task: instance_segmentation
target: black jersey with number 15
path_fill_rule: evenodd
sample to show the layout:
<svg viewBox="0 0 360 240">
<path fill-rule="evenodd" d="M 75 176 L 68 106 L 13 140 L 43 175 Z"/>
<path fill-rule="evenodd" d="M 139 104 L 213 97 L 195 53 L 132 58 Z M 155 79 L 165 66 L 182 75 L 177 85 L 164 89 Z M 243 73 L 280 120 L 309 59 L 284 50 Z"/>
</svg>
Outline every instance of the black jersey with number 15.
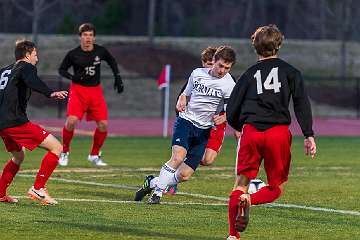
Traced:
<svg viewBox="0 0 360 240">
<path fill-rule="evenodd" d="M 59 74 L 64 77 L 69 79 L 78 84 L 85 86 L 96 86 L 100 84 L 100 69 L 101 61 L 106 61 L 111 68 L 113 72 L 114 76 L 118 75 L 119 71 L 115 60 L 111 54 L 103 47 L 95 44 L 93 50 L 89 51 L 83 51 L 81 47 L 79 46 L 72 50 L 68 52 L 63 60 L 59 69 Z M 68 73 L 68 69 L 73 66 L 73 74 Z"/>
<path fill-rule="evenodd" d="M 31 89 L 38 92 L 48 97 L 49 97 L 53 91 L 45 83 L 41 81 L 37 75 L 37 71 L 36 67 L 29 63 L 21 61 L 1 69 L 0 70 L 0 130 L 6 128 L 18 126 L 23 124 L 29 121 L 26 112 L 28 101 L 31 95 Z"/>
<path fill-rule="evenodd" d="M 310 103 L 304 87 L 304 82 L 300 72 L 292 66 L 279 58 L 272 58 L 259 61 L 245 72 L 240 78 L 234 88 L 227 106 L 227 119 L 230 125 L 237 130 L 241 131 L 243 124 L 248 123 L 253 125 L 260 130 L 265 130 L 273 126 L 284 124 L 289 125 L 291 121 L 290 113 L 288 109 L 290 100 L 292 96 L 295 114 L 305 137 L 313 136 L 312 123 L 312 115 Z"/>
</svg>

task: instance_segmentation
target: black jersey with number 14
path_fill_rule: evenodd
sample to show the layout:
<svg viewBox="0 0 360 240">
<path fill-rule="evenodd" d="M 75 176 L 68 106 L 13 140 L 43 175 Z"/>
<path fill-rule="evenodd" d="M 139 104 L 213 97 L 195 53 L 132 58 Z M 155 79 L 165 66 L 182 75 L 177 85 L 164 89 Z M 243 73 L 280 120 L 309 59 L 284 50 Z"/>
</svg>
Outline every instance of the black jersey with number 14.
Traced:
<svg viewBox="0 0 360 240">
<path fill-rule="evenodd" d="M 292 97 L 294 105 L 294 111 L 303 133 L 307 137 L 313 135 L 312 124 L 312 115 L 311 108 L 308 97 L 305 90 L 304 83 L 300 72 L 292 66 L 279 58 L 270 58 L 261 61 L 249 68 L 240 78 L 234 88 L 227 106 L 227 119 L 230 125 L 237 130 L 241 131 L 243 124 L 248 123 L 253 125 L 259 130 L 265 130 L 273 126 L 282 124 L 289 125 L 291 121 L 290 113 L 288 109 L 290 100 Z"/>
</svg>

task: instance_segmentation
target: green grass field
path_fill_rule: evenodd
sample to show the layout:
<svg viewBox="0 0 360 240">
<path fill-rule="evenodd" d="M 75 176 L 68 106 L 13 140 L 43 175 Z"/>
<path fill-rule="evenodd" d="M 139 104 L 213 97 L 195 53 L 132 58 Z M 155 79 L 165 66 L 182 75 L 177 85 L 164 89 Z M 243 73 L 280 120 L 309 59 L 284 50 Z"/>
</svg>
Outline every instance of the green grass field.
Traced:
<svg viewBox="0 0 360 240">
<path fill-rule="evenodd" d="M 219 158 L 213 167 L 200 167 L 191 180 L 180 185 L 179 191 L 185 193 L 174 196 L 165 196 L 162 204 L 156 206 L 132 202 L 135 188 L 142 184 L 143 177 L 148 174 L 157 174 L 161 166 L 170 156 L 170 139 L 154 138 L 124 138 L 109 138 L 104 147 L 104 158 L 111 166 L 103 168 L 95 168 L 86 159 L 91 143 L 91 138 L 77 138 L 73 140 L 70 165 L 65 168 L 59 166 L 47 186 L 51 195 L 60 202 L 55 206 L 42 206 L 26 198 L 25 193 L 33 183 L 34 176 L 44 152 L 40 150 L 29 153 L 18 175 L 9 189 L 9 195 L 22 197 L 17 205 L 0 204 L 1 219 L 0 223 L 0 239 L 165 239 L 198 239 L 202 240 L 223 239 L 227 234 L 227 212 L 226 199 L 233 185 L 235 142 L 233 138 L 227 138 Z M 302 152 L 302 138 L 295 138 L 293 142 L 292 168 L 286 192 L 277 202 L 281 206 L 252 206 L 250 223 L 246 231 L 242 234 L 241 239 L 360 239 L 360 138 L 322 137 L 317 139 L 318 155 L 315 160 L 305 157 Z M 289 204 L 320 208 L 318 211 L 291 207 Z M 1 165 L 10 157 L 2 149 L 0 153 Z M 345 210 L 345 212 L 330 212 L 330 209 Z M 264 172 L 260 171 L 260 178 L 264 179 Z M 190 194 L 202 194 L 202 196 L 194 196 Z"/>
</svg>

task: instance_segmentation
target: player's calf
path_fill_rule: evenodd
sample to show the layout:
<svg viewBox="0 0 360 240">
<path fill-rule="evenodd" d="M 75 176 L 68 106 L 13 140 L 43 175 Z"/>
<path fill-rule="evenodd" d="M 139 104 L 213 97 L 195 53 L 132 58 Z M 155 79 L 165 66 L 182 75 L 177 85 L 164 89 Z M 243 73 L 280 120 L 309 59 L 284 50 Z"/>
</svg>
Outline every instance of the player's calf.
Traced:
<svg viewBox="0 0 360 240">
<path fill-rule="evenodd" d="M 242 194 L 240 197 L 240 201 L 238 207 L 238 213 L 236 219 L 235 225 L 235 229 L 240 232 L 241 232 L 245 231 L 249 221 L 250 209 L 251 204 L 250 195 L 248 194 Z"/>
</svg>

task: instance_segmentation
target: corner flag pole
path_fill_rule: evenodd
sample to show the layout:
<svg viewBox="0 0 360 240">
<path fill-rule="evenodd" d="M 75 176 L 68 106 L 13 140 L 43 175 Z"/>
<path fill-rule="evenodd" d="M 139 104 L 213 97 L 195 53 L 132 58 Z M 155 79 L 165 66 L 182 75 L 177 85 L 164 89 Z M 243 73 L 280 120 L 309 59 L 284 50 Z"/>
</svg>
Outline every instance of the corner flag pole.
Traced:
<svg viewBox="0 0 360 240">
<path fill-rule="evenodd" d="M 171 67 L 168 63 L 165 67 L 166 69 L 166 74 L 165 78 L 166 82 L 165 95 L 164 114 L 163 123 L 163 137 L 167 137 L 168 131 L 168 126 L 169 108 L 169 104 L 170 98 L 169 100 L 170 94 L 170 75 Z"/>
</svg>

